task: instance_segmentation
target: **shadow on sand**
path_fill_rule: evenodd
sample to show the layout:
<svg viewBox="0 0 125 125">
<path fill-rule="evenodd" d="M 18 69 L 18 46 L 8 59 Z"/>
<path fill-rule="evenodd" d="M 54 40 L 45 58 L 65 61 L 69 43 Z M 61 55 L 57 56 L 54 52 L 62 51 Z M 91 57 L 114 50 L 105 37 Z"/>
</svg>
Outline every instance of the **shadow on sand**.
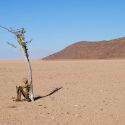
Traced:
<svg viewBox="0 0 125 125">
<path fill-rule="evenodd" d="M 49 93 L 49 94 L 42 96 L 38 96 L 34 97 L 34 99 L 35 101 L 39 99 L 44 98 L 48 96 L 50 96 L 57 92 L 64 87 L 58 87 L 56 88 Z"/>
</svg>

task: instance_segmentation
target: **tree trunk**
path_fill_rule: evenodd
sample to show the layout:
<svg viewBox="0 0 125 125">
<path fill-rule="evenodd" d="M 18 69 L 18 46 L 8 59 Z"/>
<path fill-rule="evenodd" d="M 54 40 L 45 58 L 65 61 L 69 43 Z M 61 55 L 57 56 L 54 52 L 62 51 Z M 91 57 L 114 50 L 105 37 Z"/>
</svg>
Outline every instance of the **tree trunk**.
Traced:
<svg viewBox="0 0 125 125">
<path fill-rule="evenodd" d="M 33 90 L 32 77 L 32 70 L 31 65 L 29 60 L 25 54 L 25 52 L 23 51 L 27 65 L 28 69 L 28 78 L 29 76 L 28 80 L 30 88 L 29 93 L 29 98 L 32 100 L 30 101 L 34 101 L 34 95 Z"/>
<path fill-rule="evenodd" d="M 27 48 L 24 35 L 25 31 L 23 28 L 20 30 L 15 31 L 11 29 L 5 28 L 7 27 L 0 26 L 0 28 L 2 28 L 8 31 L 9 32 L 13 33 L 17 38 L 18 43 L 21 45 L 24 55 L 27 65 L 28 69 L 28 76 L 29 74 L 28 82 L 30 83 L 28 83 L 30 87 L 29 90 L 30 88 L 29 93 L 29 99 L 30 97 L 31 101 L 35 101 L 34 100 L 33 85 L 32 84 L 32 70 L 30 62 L 28 56 Z"/>
</svg>

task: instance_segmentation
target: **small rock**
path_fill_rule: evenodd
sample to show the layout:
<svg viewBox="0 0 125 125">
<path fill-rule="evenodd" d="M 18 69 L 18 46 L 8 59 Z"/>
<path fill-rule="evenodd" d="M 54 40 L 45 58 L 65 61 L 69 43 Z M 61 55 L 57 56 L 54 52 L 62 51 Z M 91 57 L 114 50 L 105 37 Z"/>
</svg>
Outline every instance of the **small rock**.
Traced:
<svg viewBox="0 0 125 125">
<path fill-rule="evenodd" d="M 47 109 L 47 107 L 45 105 L 43 108 Z"/>
<path fill-rule="evenodd" d="M 103 111 L 105 109 L 101 108 L 100 107 L 100 111 Z"/>
<path fill-rule="evenodd" d="M 8 108 L 16 108 L 16 106 L 8 106 Z"/>
<path fill-rule="evenodd" d="M 83 105 L 83 108 L 86 108 L 86 105 Z"/>
<path fill-rule="evenodd" d="M 39 105 L 37 106 L 41 106 L 43 105 Z"/>
</svg>

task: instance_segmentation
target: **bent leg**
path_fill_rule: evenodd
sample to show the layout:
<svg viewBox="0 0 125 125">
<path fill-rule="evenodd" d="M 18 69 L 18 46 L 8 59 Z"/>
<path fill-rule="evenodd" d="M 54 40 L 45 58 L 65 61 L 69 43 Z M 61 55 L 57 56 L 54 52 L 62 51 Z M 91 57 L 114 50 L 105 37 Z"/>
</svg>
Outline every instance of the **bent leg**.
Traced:
<svg viewBox="0 0 125 125">
<path fill-rule="evenodd" d="M 17 101 L 21 101 L 21 93 L 19 87 L 16 86 L 17 96 L 16 102 Z"/>
<path fill-rule="evenodd" d="M 21 86 L 17 87 L 16 85 L 17 97 L 16 101 L 21 101 L 21 95 L 23 95 L 26 100 L 27 101 L 31 101 L 29 97 L 29 94 L 23 90 L 23 87 Z"/>
<path fill-rule="evenodd" d="M 29 97 L 29 93 L 24 91 L 22 87 L 20 86 L 19 88 L 20 92 L 24 97 L 27 101 L 31 101 Z"/>
</svg>

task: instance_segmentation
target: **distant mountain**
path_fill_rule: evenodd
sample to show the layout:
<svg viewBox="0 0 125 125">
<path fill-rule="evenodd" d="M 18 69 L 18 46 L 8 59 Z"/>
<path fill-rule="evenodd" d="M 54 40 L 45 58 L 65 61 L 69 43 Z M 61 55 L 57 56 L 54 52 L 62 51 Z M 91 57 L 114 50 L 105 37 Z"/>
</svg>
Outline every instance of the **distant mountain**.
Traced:
<svg viewBox="0 0 125 125">
<path fill-rule="evenodd" d="M 121 58 L 125 58 L 125 36 L 124 38 L 120 38 L 107 41 L 90 42 L 84 41 L 78 42 L 71 45 L 58 52 L 48 56 L 42 59 L 44 60 L 48 60 L 65 59 L 104 59 Z"/>
</svg>

